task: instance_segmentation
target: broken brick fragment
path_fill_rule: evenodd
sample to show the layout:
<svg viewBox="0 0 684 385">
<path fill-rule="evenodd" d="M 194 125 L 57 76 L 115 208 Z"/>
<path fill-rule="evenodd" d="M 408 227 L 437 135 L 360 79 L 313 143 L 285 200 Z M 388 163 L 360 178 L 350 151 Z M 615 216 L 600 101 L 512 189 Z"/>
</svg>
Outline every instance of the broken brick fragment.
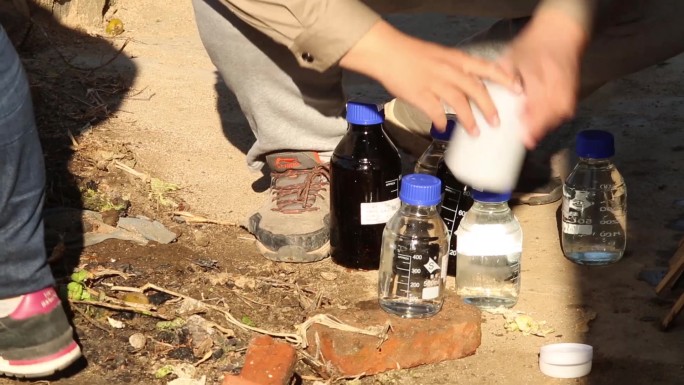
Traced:
<svg viewBox="0 0 684 385">
<path fill-rule="evenodd" d="M 261 336 L 255 338 L 251 341 L 246 354 L 243 368 L 239 376 L 232 375 L 228 375 L 224 378 L 223 385 L 285 385 L 289 384 L 292 377 L 297 358 L 296 349 L 288 343 L 277 341 L 269 336 Z"/>
<path fill-rule="evenodd" d="M 335 316 L 347 324 L 361 328 L 371 326 L 384 325 L 387 320 L 391 321 L 392 329 L 389 333 L 389 338 L 378 347 L 379 339 L 375 337 L 334 329 L 318 324 L 313 325 L 309 330 L 307 337 L 311 345 L 306 349 L 313 357 L 318 353 L 318 360 L 337 371 L 339 375 L 352 376 L 364 373 L 370 375 L 394 369 L 407 368 L 470 356 L 475 353 L 481 342 L 481 313 L 477 308 L 463 303 L 458 297 L 451 295 L 446 298 L 442 311 L 428 319 L 402 319 L 384 312 L 375 300 L 360 303 L 356 309 L 327 313 Z M 318 333 L 320 345 L 316 344 L 315 333 Z"/>
</svg>

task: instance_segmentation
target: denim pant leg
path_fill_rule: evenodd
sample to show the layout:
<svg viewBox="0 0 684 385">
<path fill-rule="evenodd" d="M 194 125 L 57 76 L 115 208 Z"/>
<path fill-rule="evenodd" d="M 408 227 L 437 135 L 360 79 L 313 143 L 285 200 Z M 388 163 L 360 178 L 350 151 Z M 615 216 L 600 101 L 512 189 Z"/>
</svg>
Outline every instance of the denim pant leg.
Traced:
<svg viewBox="0 0 684 385">
<path fill-rule="evenodd" d="M 42 213 L 44 198 L 45 171 L 42 151 L 35 122 L 27 79 L 18 56 L 4 30 L 0 26 L 0 299 L 32 292 L 52 285 L 54 281 L 46 259 Z"/>
</svg>

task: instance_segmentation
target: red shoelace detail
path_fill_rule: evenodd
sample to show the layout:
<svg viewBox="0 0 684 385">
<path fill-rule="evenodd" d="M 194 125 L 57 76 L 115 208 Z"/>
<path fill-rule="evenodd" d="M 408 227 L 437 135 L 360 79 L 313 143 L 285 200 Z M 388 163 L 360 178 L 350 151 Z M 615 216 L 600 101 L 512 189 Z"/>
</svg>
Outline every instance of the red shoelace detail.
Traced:
<svg viewBox="0 0 684 385">
<path fill-rule="evenodd" d="M 289 214 L 295 214 L 310 211 L 315 211 L 320 208 L 313 206 L 319 196 L 322 198 L 321 191 L 325 191 L 329 185 L 330 174 L 328 164 L 322 164 L 311 169 L 299 170 L 291 169 L 281 173 L 272 173 L 273 182 L 272 186 L 273 200 L 276 201 L 276 207 L 271 210 Z M 278 180 L 282 178 L 298 178 L 303 175 L 307 176 L 302 183 L 295 183 L 282 186 L 278 186 Z"/>
</svg>

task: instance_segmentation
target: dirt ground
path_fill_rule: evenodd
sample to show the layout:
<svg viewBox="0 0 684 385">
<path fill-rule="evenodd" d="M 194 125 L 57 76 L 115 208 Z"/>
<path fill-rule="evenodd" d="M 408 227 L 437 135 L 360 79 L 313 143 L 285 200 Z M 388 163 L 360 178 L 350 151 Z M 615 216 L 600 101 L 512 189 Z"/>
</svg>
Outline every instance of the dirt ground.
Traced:
<svg viewBox="0 0 684 385">
<path fill-rule="evenodd" d="M 228 309 L 238 322 L 265 330 L 289 333 L 315 309 L 350 308 L 375 296 L 376 273 L 348 271 L 328 261 L 303 265 L 269 263 L 256 252 L 251 235 L 235 224 L 266 197 L 267 178 L 247 170 L 243 155 L 254 139 L 234 99 L 220 80 L 200 43 L 189 2 L 119 0 L 106 16 L 122 19 L 125 32 L 115 37 L 106 36 L 103 25 L 81 32 L 41 19 L 21 41 L 20 52 L 30 78 L 38 122 L 46 155 L 48 211 L 66 207 L 106 212 L 107 218 L 144 216 L 159 221 L 179 236 L 174 243 L 140 245 L 130 241 L 110 240 L 84 248 L 83 237 L 68 240 L 62 230 L 47 228 L 52 265 L 61 285 L 66 286 L 74 269 L 84 269 L 92 274 L 82 283 L 100 303 L 115 298 L 140 304 L 124 311 L 72 301 L 70 309 L 86 358 L 64 375 L 50 380 L 53 384 L 166 384 L 179 374 L 156 377 L 165 366 L 194 367 L 194 378 L 206 377 L 206 384 L 220 384 L 224 372 L 239 373 L 249 339 L 257 334 L 229 322 L 223 313 L 208 308 L 201 316 L 223 327 L 205 345 L 188 328 L 157 324 L 183 304 L 164 291 L 183 294 L 218 308 Z M 616 134 L 617 160 L 629 190 L 629 237 L 626 257 L 616 265 L 598 268 L 579 267 L 565 260 L 560 250 L 556 205 L 513 208 L 524 229 L 522 292 L 516 308 L 554 330 L 543 337 L 507 331 L 503 316 L 483 313 L 482 344 L 475 355 L 463 359 L 352 380 L 339 379 L 336 383 L 367 384 L 684 384 L 684 316 L 666 333 L 657 327 L 684 284 L 673 293 L 657 298 L 651 277 L 663 272 L 684 230 L 683 181 L 684 119 L 684 55 L 608 85 L 582 104 L 577 118 L 542 143 L 546 153 L 571 145 L 575 131 L 600 127 Z M 543 376 L 537 367 L 538 348 L 552 342 L 586 342 L 595 348 L 594 367 L 590 376 L 576 380 L 556 380 Z M 391 20 L 405 30 L 442 42 L 457 41 L 492 21 L 427 15 L 419 17 L 395 16 Z M 364 79 L 350 78 L 349 93 L 385 98 L 383 90 Z M 301 360 L 296 370 L 302 384 L 328 381 Z M 173 213 L 181 210 L 223 223 L 192 223 Z M 147 296 L 128 294 L 119 287 L 138 288 L 149 283 L 164 289 L 146 291 Z M 133 347 L 128 339 L 136 333 L 147 337 L 144 347 Z M 70 229 L 70 234 L 92 231 L 87 225 Z M 143 314 L 149 303 L 158 307 L 152 316 Z M 0 379 L 0 385 L 13 384 L 14 380 Z M 455 290 L 452 276 L 448 290 Z"/>
</svg>

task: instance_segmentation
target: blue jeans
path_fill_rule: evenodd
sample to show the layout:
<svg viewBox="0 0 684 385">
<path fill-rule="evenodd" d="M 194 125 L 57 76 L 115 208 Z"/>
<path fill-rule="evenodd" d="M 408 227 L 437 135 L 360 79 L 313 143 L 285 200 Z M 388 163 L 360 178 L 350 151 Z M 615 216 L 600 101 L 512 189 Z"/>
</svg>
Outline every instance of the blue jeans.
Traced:
<svg viewBox="0 0 684 385">
<path fill-rule="evenodd" d="M 34 118 L 31 97 L 26 76 L 18 56 L 3 28 L 0 25 L 0 299 L 12 297 L 36 291 L 54 284 L 54 280 L 46 260 L 42 214 L 44 197 L 45 172 L 42 151 Z"/>
</svg>

